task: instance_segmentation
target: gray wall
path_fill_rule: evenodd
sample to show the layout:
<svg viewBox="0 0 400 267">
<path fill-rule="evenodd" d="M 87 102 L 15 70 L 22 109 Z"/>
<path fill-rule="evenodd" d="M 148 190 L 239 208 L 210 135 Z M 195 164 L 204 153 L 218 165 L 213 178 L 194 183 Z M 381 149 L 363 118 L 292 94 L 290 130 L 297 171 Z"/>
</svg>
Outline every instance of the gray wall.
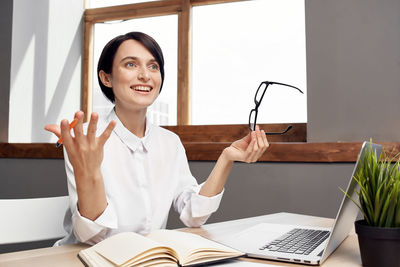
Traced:
<svg viewBox="0 0 400 267">
<path fill-rule="evenodd" d="M 64 168 L 64 161 L 56 159 L 18 159 L 0 158 L 0 199 L 27 198 L 50 197 L 59 196 L 68 194 L 67 189 L 67 180 Z"/>
<path fill-rule="evenodd" d="M 400 17 L 400 0 L 326 0 L 306 0 L 308 96 L 308 140 L 313 142 L 360 141 L 373 137 L 377 141 L 400 141 L 400 124 L 398 119 L 400 92 L 399 86 L 400 64 L 399 52 L 400 36 L 398 29 Z M 296 212 L 320 216 L 333 217 L 336 212 L 342 195 L 337 186 L 345 187 L 351 174 L 353 164 L 339 163 L 331 164 L 279 163 L 264 163 L 248 164 L 236 163 L 229 178 L 220 208 L 208 221 L 213 222 L 234 219 L 280 211 Z M 62 160 L 42 160 L 0 159 L 0 198 L 34 194 L 46 196 L 65 190 L 65 176 Z M 207 177 L 213 166 L 214 162 L 190 162 L 190 168 L 200 182 Z M 168 226 L 172 228 L 181 226 L 175 214 L 172 212 Z"/>
<path fill-rule="evenodd" d="M 334 164 L 326 163 L 322 164 L 316 163 L 257 163 L 251 164 L 235 163 L 228 180 L 219 210 L 211 216 L 208 222 L 215 222 L 261 215 L 282 211 L 328 217 L 334 217 L 340 204 L 343 195 L 338 187 L 346 188 L 353 169 L 353 163 L 340 163 Z M 208 176 L 214 166 L 214 162 L 190 162 L 190 167 L 194 176 L 201 182 Z M 168 227 L 174 228 L 183 226 L 175 212 L 171 212 Z"/>
<path fill-rule="evenodd" d="M 367 140 L 371 137 L 376 141 L 393 141 L 398 142 L 400 138 L 400 102 L 400 0 L 306 0 L 307 61 L 308 89 L 308 141 L 316 142 L 333 141 L 354 141 Z"/>
<path fill-rule="evenodd" d="M 13 4 L 13 0 L 3 0 L 0 5 L 0 34 L 1 38 L 0 45 L 0 78 L 2 89 L 0 90 L 0 142 L 8 142 L 8 121 L 9 99 L 10 78 L 11 58 L 12 32 L 12 24 Z M 1 114 L 7 114 L 7 116 L 2 116 Z"/>
</svg>

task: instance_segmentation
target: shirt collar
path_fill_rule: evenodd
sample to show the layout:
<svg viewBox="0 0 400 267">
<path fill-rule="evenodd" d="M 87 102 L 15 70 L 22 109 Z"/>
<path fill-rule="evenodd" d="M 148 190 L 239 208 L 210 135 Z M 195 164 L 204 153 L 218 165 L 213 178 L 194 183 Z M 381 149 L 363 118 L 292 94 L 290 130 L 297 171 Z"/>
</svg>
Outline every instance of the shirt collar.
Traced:
<svg viewBox="0 0 400 267">
<path fill-rule="evenodd" d="M 108 121 L 109 123 L 112 119 L 116 121 L 116 125 L 113 131 L 120 139 L 123 143 L 129 147 L 132 151 L 136 151 L 138 148 L 143 147 L 144 151 L 148 151 L 150 143 L 150 140 L 149 135 L 151 134 L 153 126 L 147 117 L 146 118 L 146 125 L 145 134 L 143 138 L 138 137 L 127 129 L 119 119 L 115 112 L 115 109 L 113 108 L 108 116 Z"/>
</svg>

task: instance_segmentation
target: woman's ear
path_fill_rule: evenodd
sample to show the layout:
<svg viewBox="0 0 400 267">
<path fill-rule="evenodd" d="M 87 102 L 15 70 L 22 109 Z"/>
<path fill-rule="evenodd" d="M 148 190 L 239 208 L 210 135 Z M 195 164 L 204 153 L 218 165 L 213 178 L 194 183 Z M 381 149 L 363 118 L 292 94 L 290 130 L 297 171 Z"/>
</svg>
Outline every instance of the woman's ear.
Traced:
<svg viewBox="0 0 400 267">
<path fill-rule="evenodd" d="M 104 86 L 112 88 L 112 83 L 111 74 L 108 74 L 106 73 L 102 70 L 100 70 L 99 75 L 100 79 Z"/>
</svg>

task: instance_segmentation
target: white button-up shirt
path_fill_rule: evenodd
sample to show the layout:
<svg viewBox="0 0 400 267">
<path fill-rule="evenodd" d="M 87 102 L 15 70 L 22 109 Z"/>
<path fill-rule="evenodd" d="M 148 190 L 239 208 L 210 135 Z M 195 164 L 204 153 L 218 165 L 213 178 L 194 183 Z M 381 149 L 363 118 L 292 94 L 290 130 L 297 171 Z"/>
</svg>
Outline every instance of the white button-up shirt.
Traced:
<svg viewBox="0 0 400 267">
<path fill-rule="evenodd" d="M 70 200 L 70 209 L 65 213 L 64 226 L 68 234 L 64 239 L 58 241 L 55 245 L 70 244 L 78 241 L 93 244 L 98 242 L 118 232 L 129 231 L 146 234 L 155 229 L 165 228 L 171 204 L 177 212 L 179 212 L 181 221 L 187 226 L 196 227 L 204 224 L 211 214 L 218 209 L 223 192 L 213 197 L 206 197 L 198 194 L 201 187 L 191 174 L 183 145 L 177 135 L 163 128 L 153 125 L 146 119 L 145 137 L 139 138 L 126 129 L 118 118 L 113 109 L 107 117 L 99 119 L 97 135 L 101 134 L 112 119 L 118 123 L 104 146 L 104 157 L 101 167 L 108 205 L 103 213 L 94 222 L 81 216 L 77 208 L 77 193 L 73 169 L 64 148 L 64 154 Z"/>
</svg>

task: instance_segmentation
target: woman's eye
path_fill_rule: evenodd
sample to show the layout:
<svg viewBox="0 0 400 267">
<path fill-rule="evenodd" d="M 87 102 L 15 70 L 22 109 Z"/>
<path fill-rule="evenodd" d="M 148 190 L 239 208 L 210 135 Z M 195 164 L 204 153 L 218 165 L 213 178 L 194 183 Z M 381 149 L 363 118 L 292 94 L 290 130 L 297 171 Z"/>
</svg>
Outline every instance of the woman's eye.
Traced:
<svg viewBox="0 0 400 267">
<path fill-rule="evenodd" d="M 155 70 L 159 70 L 159 68 L 157 64 L 152 64 L 148 67 L 150 67 L 150 69 Z"/>
<path fill-rule="evenodd" d="M 135 63 L 130 62 L 126 63 L 126 66 L 129 67 L 133 67 L 136 65 L 134 64 Z"/>
</svg>

